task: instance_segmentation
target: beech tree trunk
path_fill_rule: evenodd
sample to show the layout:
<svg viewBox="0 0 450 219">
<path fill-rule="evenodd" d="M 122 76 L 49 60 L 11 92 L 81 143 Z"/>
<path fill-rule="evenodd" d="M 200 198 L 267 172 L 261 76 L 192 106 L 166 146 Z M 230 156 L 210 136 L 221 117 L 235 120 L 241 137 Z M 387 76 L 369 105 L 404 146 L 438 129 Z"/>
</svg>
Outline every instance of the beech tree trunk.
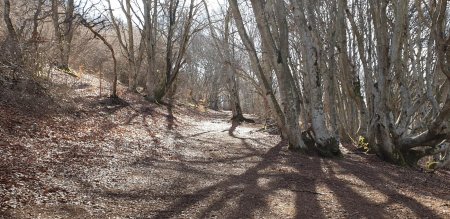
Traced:
<svg viewBox="0 0 450 219">
<path fill-rule="evenodd" d="M 69 69 L 69 61 L 71 49 L 71 45 L 74 32 L 74 18 L 75 20 L 74 11 L 75 7 L 74 4 L 74 0 L 69 0 L 65 3 L 66 7 L 64 14 L 63 27 L 61 28 L 60 24 L 59 13 L 59 9 L 60 5 L 58 0 L 52 0 L 52 20 L 54 28 L 54 32 L 58 43 L 60 53 L 59 56 L 60 59 L 58 64 L 58 68 L 68 71 Z"/>
<path fill-rule="evenodd" d="M 312 128 L 313 128 L 315 136 L 315 141 L 318 147 L 318 149 L 323 155 L 332 156 L 340 155 L 339 144 L 338 139 L 329 132 L 326 126 L 326 119 L 322 99 L 323 95 L 322 84 L 323 71 L 321 61 L 322 50 L 319 45 L 317 37 L 314 31 L 314 26 L 310 25 L 308 27 L 302 3 L 298 0 L 291 0 L 293 8 L 294 16 L 296 23 L 302 38 L 303 46 L 303 56 L 305 60 L 305 72 L 306 70 L 310 89 L 310 99 Z"/>
<path fill-rule="evenodd" d="M 232 111 L 232 120 L 237 122 L 241 122 L 245 120 L 241 107 L 239 95 L 239 89 L 237 80 L 236 75 L 236 68 L 231 64 L 234 62 L 231 51 L 229 39 L 230 35 L 230 27 L 229 23 L 230 23 L 231 14 L 232 13 L 228 12 L 225 19 L 224 45 L 224 52 L 225 70 L 227 74 L 227 81 L 230 99 L 230 104 Z"/>
<path fill-rule="evenodd" d="M 271 27 L 269 26 L 268 19 L 265 15 L 263 2 L 254 0 L 251 0 L 252 7 L 256 20 L 258 29 L 261 37 L 263 50 L 267 53 L 269 62 L 276 75 L 279 86 L 281 104 L 284 114 L 284 120 L 286 135 L 291 149 L 308 151 L 309 149 L 302 139 L 299 123 L 300 109 L 300 102 L 299 91 L 295 84 L 291 71 L 288 64 L 289 48 L 288 38 L 289 36 L 286 18 L 287 14 L 284 2 L 282 1 L 277 1 L 272 4 L 276 7 L 273 9 L 276 16 L 276 20 L 278 27 L 272 26 L 272 30 L 277 30 L 273 35 L 271 32 Z M 277 37 L 278 41 L 274 41 Z"/>
<path fill-rule="evenodd" d="M 393 12 L 394 23 L 393 27 L 389 29 L 388 3 L 381 1 L 370 1 L 371 13 L 375 31 L 377 59 L 377 69 L 373 91 L 373 109 L 369 132 L 369 146 L 381 157 L 386 160 L 397 164 L 415 166 L 420 158 L 437 153 L 439 145 L 450 136 L 447 126 L 450 114 L 450 99 L 445 100 L 439 108 L 434 106 L 437 112 L 430 114 L 431 120 L 425 131 L 417 133 L 409 133 L 412 116 L 423 103 L 423 98 L 416 98 L 414 103 L 408 85 L 404 83 L 407 79 L 405 66 L 407 62 L 405 54 L 408 54 L 407 40 L 409 9 L 408 1 L 393 2 Z M 431 7 L 432 23 L 430 41 L 434 41 L 436 45 L 438 64 L 448 81 L 450 75 L 444 70 L 449 69 L 447 58 L 448 36 L 443 35 L 444 31 L 438 29 L 444 26 L 442 22 L 446 16 L 447 1 L 440 1 Z M 431 101 L 429 95 L 427 95 L 431 106 L 436 105 L 433 96 Z M 399 96 L 400 109 L 396 107 Z M 395 92 L 394 87 L 398 87 L 398 96 Z M 432 92 L 428 87 L 426 92 Z M 433 71 L 430 67 L 426 71 Z M 446 42 L 441 44 L 438 42 Z"/>
<path fill-rule="evenodd" d="M 339 66 L 342 71 L 343 75 L 342 85 L 346 90 L 346 92 L 353 101 L 358 111 L 358 127 L 357 134 L 365 138 L 367 133 L 368 125 L 367 113 L 367 109 L 361 90 L 361 81 L 357 71 L 355 70 L 354 66 L 351 62 L 347 52 L 347 38 L 345 20 L 345 11 L 347 7 L 347 0 L 339 0 L 337 5 L 336 38 L 339 57 Z"/>
</svg>

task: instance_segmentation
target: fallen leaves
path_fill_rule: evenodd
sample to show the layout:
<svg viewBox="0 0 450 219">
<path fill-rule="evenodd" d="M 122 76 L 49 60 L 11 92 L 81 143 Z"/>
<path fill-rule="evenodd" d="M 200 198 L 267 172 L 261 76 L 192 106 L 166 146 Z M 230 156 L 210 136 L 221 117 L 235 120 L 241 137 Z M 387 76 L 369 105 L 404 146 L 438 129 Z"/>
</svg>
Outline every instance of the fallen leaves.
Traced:
<svg viewBox="0 0 450 219">
<path fill-rule="evenodd" d="M 31 114 L 7 104 L 0 104 L 0 214 L 7 212 L 14 216 L 27 215 L 41 215 L 45 218 L 70 217 L 98 217 L 105 218 L 144 217 L 200 217 L 209 215 L 220 218 L 239 215 L 280 218 L 310 215 L 321 212 L 322 216 L 359 217 L 368 212 L 387 212 L 385 216 L 410 217 L 424 209 L 418 202 L 430 202 L 429 208 L 441 216 L 450 214 L 447 210 L 449 202 L 441 201 L 448 196 L 448 175 L 438 175 L 434 177 L 389 165 L 374 158 L 363 155 L 349 154 L 343 160 L 325 160 L 292 153 L 280 145 L 274 146 L 279 142 L 278 138 L 256 130 L 262 128 L 256 124 L 239 126 L 231 137 L 228 133 L 230 116 L 223 112 L 200 112 L 188 106 L 172 107 L 152 105 L 135 95 L 125 94 L 119 103 L 97 97 L 92 86 L 78 86 L 76 91 L 65 97 L 65 105 L 59 107 L 68 111 Z M 366 209 L 359 206 L 360 202 L 375 203 Z M 84 76 L 82 83 L 88 83 L 94 79 Z M 386 203 L 386 199 L 401 203 L 397 205 Z M 364 193 L 373 200 L 361 199 Z"/>
</svg>

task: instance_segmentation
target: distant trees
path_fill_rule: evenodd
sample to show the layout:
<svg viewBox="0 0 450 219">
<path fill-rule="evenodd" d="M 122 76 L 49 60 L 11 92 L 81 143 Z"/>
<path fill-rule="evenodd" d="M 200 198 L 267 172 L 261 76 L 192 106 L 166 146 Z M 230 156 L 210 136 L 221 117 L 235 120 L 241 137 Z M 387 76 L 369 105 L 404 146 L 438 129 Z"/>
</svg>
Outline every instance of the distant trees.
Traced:
<svg viewBox="0 0 450 219">
<path fill-rule="evenodd" d="M 163 9 L 168 16 L 166 23 L 166 38 L 165 45 L 166 43 L 164 74 L 162 74 L 162 80 L 160 83 L 149 96 L 156 101 L 160 101 L 169 91 L 171 89 L 175 89 L 174 85 L 180 71 L 185 62 L 185 54 L 192 35 L 196 30 L 193 29 L 194 17 L 198 11 L 194 4 L 194 0 L 183 2 L 180 9 L 180 0 L 169 0 L 165 8 Z M 188 7 L 184 8 L 185 3 L 188 3 Z M 179 17 L 176 15 L 182 15 Z"/>
<path fill-rule="evenodd" d="M 222 63 L 222 71 L 225 76 L 226 80 L 226 85 L 229 95 L 229 102 L 232 113 L 232 120 L 237 122 L 241 122 L 246 120 L 243 113 L 240 101 L 239 92 L 239 88 L 237 78 L 237 70 L 232 55 L 232 48 L 230 40 L 230 32 L 231 20 L 232 16 L 230 10 L 227 10 L 223 23 L 224 25 L 223 39 L 219 38 L 215 27 L 213 24 L 206 1 L 203 0 L 208 21 L 209 31 L 213 42 L 217 52 L 218 53 Z"/>
<path fill-rule="evenodd" d="M 135 50 L 135 25 L 133 21 L 134 13 L 130 0 L 125 0 L 125 2 L 122 0 L 118 1 L 120 4 L 120 10 L 124 15 L 126 19 L 126 26 L 122 25 L 118 22 L 116 17 L 113 13 L 113 10 L 111 4 L 111 0 L 107 1 L 108 6 L 109 18 L 113 26 L 121 50 L 125 55 L 128 67 L 127 77 L 128 81 L 128 89 L 133 92 L 137 91 L 136 90 L 137 84 L 137 79 L 141 66 L 143 58 L 143 50 Z M 142 43 L 138 46 L 143 47 Z M 123 28 L 126 28 L 126 31 L 123 31 Z"/>
<path fill-rule="evenodd" d="M 285 124 L 286 122 L 284 113 L 278 102 L 274 92 L 272 86 L 271 82 L 269 78 L 271 74 L 266 74 L 265 67 L 267 67 L 266 63 L 261 62 L 261 59 L 258 55 L 255 44 L 248 33 L 244 24 L 242 15 L 239 9 L 238 4 L 236 0 L 229 0 L 230 7 L 232 12 L 235 23 L 241 39 L 247 51 L 250 58 L 250 63 L 252 68 L 256 73 L 258 80 L 262 82 L 260 84 L 263 91 L 263 96 L 269 104 L 271 108 L 277 123 L 278 127 L 281 129 L 283 138 L 288 138 L 290 137 L 289 141 L 290 145 L 295 144 L 303 145 L 303 141 L 300 136 L 294 134 L 295 130 L 289 135 L 287 128 Z M 299 131 L 298 126 L 298 118 L 293 118 L 295 119 L 289 120 L 297 131 Z"/>
<path fill-rule="evenodd" d="M 147 62 L 145 73 L 145 85 L 147 98 L 152 101 L 160 102 L 172 88 L 181 69 L 184 63 L 185 54 L 191 37 L 193 33 L 194 19 L 198 11 L 194 0 L 188 1 L 172 0 L 157 2 L 159 1 L 146 0 L 142 0 L 143 14 L 138 14 L 132 7 L 130 0 L 120 1 L 121 8 L 126 18 L 126 33 L 122 31 L 123 26 L 117 22 L 116 14 L 114 16 L 110 0 L 108 0 L 109 14 L 122 50 L 125 51 L 129 67 L 128 86 L 130 90 L 135 91 L 138 84 L 137 79 L 140 73 L 141 66 L 145 58 Z M 164 68 L 156 64 L 162 59 L 158 59 L 157 47 L 165 47 L 164 56 Z M 139 37 L 135 36 L 133 16 L 140 21 L 142 26 L 139 26 Z M 140 40 L 139 45 L 135 45 L 136 38 Z M 164 41 L 159 37 L 165 36 Z"/>
</svg>

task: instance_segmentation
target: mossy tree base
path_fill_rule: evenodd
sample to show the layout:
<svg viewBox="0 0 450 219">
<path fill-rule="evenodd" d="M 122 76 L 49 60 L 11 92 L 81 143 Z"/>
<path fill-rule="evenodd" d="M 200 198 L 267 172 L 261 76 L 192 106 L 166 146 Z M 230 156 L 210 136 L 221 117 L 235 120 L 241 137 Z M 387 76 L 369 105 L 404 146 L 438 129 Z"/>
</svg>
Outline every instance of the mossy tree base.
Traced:
<svg viewBox="0 0 450 219">
<path fill-rule="evenodd" d="M 425 157 L 433 155 L 434 148 L 433 147 L 429 147 L 425 149 L 417 149 L 417 148 L 402 150 L 394 149 L 392 153 L 390 154 L 386 153 L 379 153 L 381 152 L 376 153 L 378 157 L 379 157 L 383 160 L 396 165 L 415 168 L 419 167 L 418 161 Z"/>
</svg>

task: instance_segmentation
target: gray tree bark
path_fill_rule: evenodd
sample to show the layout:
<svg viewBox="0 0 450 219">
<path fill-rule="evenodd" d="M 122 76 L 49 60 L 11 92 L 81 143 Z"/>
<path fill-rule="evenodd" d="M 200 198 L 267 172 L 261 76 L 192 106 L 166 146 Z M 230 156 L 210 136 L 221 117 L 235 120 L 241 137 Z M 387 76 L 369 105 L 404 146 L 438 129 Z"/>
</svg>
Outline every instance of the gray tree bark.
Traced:
<svg viewBox="0 0 450 219">
<path fill-rule="evenodd" d="M 60 59 L 58 65 L 60 69 L 68 71 L 69 69 L 69 63 L 71 48 L 71 44 L 74 32 L 74 18 L 75 20 L 74 11 L 75 7 L 74 0 L 69 0 L 65 3 L 66 5 L 66 9 L 64 13 L 63 27 L 60 26 L 59 15 L 59 9 L 60 5 L 58 0 L 52 0 L 52 19 L 54 30 L 55 36 L 57 40 L 59 48 L 60 53 L 59 55 Z"/>
</svg>

